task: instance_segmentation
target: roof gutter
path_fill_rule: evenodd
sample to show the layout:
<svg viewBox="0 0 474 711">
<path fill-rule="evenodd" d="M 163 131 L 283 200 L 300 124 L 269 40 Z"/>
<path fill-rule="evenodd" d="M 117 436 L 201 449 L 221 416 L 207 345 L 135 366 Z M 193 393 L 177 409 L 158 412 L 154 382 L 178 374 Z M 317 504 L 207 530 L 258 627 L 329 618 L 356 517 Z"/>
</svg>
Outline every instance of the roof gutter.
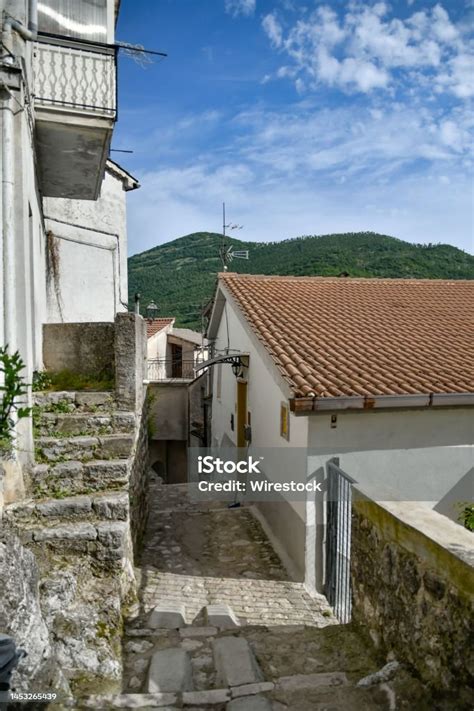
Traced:
<svg viewBox="0 0 474 711">
<path fill-rule="evenodd" d="M 316 414 L 322 411 L 347 410 L 375 410 L 436 407 L 474 406 L 474 393 L 432 393 L 425 395 L 393 395 L 342 397 L 309 397 L 291 398 L 289 402 L 291 411 L 297 415 L 305 415 Z"/>
</svg>

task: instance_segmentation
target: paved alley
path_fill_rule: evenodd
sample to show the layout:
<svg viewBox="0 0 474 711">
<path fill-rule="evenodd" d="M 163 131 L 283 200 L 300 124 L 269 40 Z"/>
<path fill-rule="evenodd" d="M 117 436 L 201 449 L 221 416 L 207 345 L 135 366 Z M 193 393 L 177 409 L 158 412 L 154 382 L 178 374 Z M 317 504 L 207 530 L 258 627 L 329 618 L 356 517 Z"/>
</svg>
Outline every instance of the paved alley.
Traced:
<svg viewBox="0 0 474 711">
<path fill-rule="evenodd" d="M 189 502 L 185 485 L 162 486 L 152 474 L 150 493 L 150 516 L 137 572 L 140 586 L 139 600 L 129 608 L 123 645 L 124 657 L 123 694 L 88 698 L 80 708 L 204 709 L 216 711 L 326 711 L 414 709 L 421 711 L 435 708 L 424 693 L 423 687 L 400 668 L 393 681 L 361 688 L 356 686 L 359 680 L 378 670 L 387 660 L 375 658 L 371 646 L 362 641 L 350 626 L 338 625 L 324 597 L 308 595 L 302 584 L 291 582 L 259 524 L 248 509 L 227 509 L 223 503 L 199 504 Z M 206 618 L 205 607 L 212 604 L 229 605 L 235 617 L 236 626 L 220 625 Z M 158 625 L 151 622 L 156 606 L 160 609 L 182 608 L 184 620 L 175 623 Z"/>
</svg>

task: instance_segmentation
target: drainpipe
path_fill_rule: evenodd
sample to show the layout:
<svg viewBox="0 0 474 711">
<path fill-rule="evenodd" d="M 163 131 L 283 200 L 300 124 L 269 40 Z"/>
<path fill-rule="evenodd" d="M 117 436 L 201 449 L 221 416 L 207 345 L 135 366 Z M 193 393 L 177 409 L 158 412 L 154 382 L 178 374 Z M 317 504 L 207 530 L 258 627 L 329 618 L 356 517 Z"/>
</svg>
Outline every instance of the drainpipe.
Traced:
<svg viewBox="0 0 474 711">
<path fill-rule="evenodd" d="M 19 34 L 25 41 L 31 41 L 36 40 L 38 28 L 38 15 L 37 0 L 29 0 L 28 11 L 28 29 L 20 22 L 9 16 L 4 19 L 2 35 L 2 42 L 4 49 L 4 61 L 9 64 L 14 64 L 12 34 L 13 30 Z"/>
<path fill-rule="evenodd" d="M 2 197 L 3 241 L 3 278 L 4 324 L 3 343 L 9 347 L 11 353 L 16 349 L 16 315 L 14 307 L 15 303 L 15 232 L 14 209 L 14 129 L 13 100 L 7 87 L 3 87 L 2 124 Z"/>
</svg>

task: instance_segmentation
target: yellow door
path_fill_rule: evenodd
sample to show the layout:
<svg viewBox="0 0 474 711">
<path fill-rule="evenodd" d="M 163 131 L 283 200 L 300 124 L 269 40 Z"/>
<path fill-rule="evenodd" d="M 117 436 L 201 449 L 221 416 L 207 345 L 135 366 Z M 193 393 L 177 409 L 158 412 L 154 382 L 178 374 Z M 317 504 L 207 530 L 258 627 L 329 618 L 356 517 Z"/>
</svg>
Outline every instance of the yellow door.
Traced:
<svg viewBox="0 0 474 711">
<path fill-rule="evenodd" d="M 247 382 L 239 379 L 237 382 L 237 447 L 242 448 L 246 446 L 245 433 L 245 426 L 247 423 Z"/>
</svg>

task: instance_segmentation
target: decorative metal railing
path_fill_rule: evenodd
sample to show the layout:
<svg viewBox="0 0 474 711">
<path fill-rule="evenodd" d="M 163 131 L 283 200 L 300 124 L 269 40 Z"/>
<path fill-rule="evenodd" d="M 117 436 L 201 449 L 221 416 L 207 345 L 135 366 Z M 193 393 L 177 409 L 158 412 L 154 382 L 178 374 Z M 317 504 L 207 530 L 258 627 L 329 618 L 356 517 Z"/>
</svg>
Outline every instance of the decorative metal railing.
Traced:
<svg viewBox="0 0 474 711">
<path fill-rule="evenodd" d="M 67 43 L 39 41 L 34 44 L 33 71 L 33 90 L 36 107 L 59 108 L 90 113 L 101 117 L 116 118 L 116 49 L 105 45 L 76 43 L 72 40 Z"/>
<path fill-rule="evenodd" d="M 151 359 L 148 359 L 148 381 L 165 381 L 180 379 L 191 380 L 195 378 L 195 364 L 194 360 Z"/>
</svg>

